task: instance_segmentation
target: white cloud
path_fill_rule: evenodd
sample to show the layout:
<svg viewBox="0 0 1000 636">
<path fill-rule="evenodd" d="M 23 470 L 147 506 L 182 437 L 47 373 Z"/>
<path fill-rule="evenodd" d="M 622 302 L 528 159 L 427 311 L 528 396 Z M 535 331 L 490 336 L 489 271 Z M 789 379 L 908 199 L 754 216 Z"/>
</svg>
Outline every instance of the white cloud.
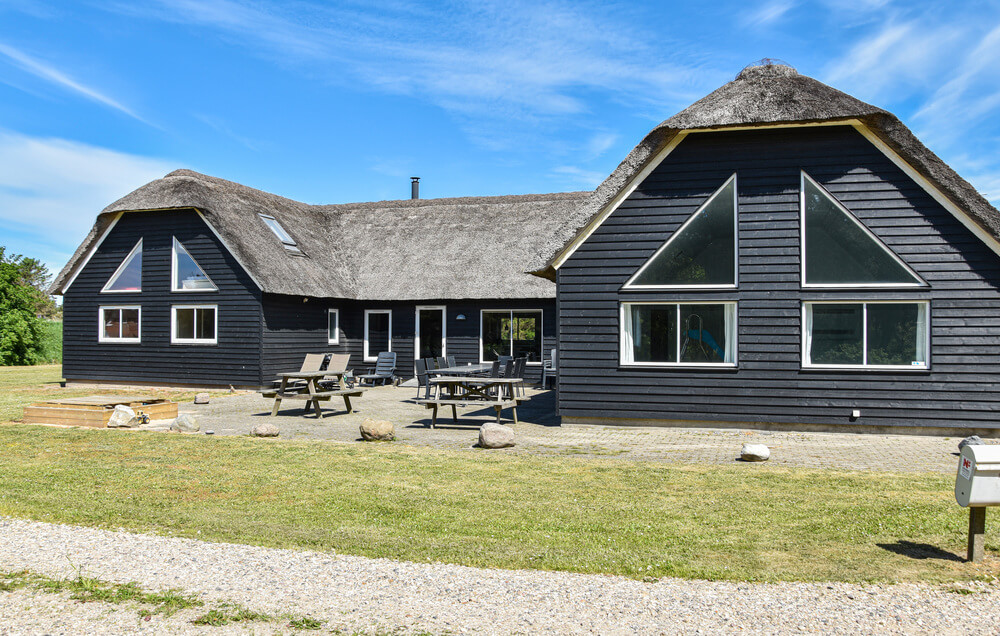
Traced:
<svg viewBox="0 0 1000 636">
<path fill-rule="evenodd" d="M 4 241 L 12 250 L 44 260 L 54 272 L 61 268 L 91 227 L 97 214 L 110 203 L 145 183 L 162 176 L 177 166 L 160 159 L 137 156 L 63 139 L 32 137 L 0 129 L 0 221 L 4 228 Z M 34 246 L 48 251 L 40 254 Z"/>
<path fill-rule="evenodd" d="M 576 166 L 560 166 L 552 169 L 553 177 L 559 183 L 566 184 L 566 186 L 587 190 L 595 189 L 608 175 L 603 172 L 587 170 Z"/>
<path fill-rule="evenodd" d="M 32 57 L 13 47 L 0 43 L 0 54 L 25 71 L 69 91 L 76 93 L 90 100 L 104 105 L 127 115 L 146 124 L 150 124 L 128 107 L 96 90 L 76 81 L 61 71 Z"/>
<path fill-rule="evenodd" d="M 772 0 L 759 7 L 746 13 L 742 20 L 743 24 L 748 27 L 755 28 L 766 27 L 781 19 L 787 13 L 796 6 L 797 2 L 793 0 Z"/>
</svg>

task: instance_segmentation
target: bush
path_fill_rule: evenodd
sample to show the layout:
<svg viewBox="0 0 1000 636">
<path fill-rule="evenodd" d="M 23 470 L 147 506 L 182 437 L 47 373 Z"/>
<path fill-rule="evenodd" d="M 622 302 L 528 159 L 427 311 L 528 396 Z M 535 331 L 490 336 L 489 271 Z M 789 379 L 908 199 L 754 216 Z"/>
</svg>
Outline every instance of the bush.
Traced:
<svg viewBox="0 0 1000 636">
<path fill-rule="evenodd" d="M 46 320 L 42 322 L 41 338 L 39 354 L 41 362 L 46 363 L 58 363 L 62 361 L 62 333 L 63 325 L 62 321 Z"/>
</svg>

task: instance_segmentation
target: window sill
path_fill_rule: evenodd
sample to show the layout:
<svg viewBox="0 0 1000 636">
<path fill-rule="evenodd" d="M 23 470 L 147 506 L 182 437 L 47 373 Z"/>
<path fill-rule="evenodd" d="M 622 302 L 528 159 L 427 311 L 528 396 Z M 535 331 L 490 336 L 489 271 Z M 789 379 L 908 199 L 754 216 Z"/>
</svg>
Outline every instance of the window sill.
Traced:
<svg viewBox="0 0 1000 636">
<path fill-rule="evenodd" d="M 173 345 L 184 345 L 188 346 L 193 345 L 198 345 L 209 346 L 218 345 L 217 340 L 172 340 L 170 344 Z"/>
<path fill-rule="evenodd" d="M 141 339 L 99 339 L 99 344 L 141 344 Z"/>
<path fill-rule="evenodd" d="M 835 371 L 893 373 L 901 372 L 906 373 L 927 373 L 932 370 L 929 366 L 876 365 L 812 365 L 806 366 L 804 365 L 800 367 L 800 371 L 807 372 L 826 372 Z"/>
<path fill-rule="evenodd" d="M 638 370 L 642 369 L 649 370 L 691 370 L 714 371 L 737 371 L 740 367 L 736 364 L 720 364 L 706 363 L 702 364 L 692 363 L 627 363 L 618 365 L 618 370 Z"/>
</svg>

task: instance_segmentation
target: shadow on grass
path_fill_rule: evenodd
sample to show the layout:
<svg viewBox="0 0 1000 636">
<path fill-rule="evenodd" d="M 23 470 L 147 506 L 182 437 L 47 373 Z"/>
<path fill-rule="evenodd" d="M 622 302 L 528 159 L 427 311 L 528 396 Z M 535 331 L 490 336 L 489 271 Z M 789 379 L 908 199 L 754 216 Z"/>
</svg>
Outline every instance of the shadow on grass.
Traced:
<svg viewBox="0 0 1000 636">
<path fill-rule="evenodd" d="M 932 545 L 920 543 L 916 543 L 904 540 L 889 544 L 884 543 L 876 544 L 882 549 L 911 558 L 920 560 L 929 559 L 934 559 L 964 563 L 965 560 L 957 555 Z"/>
</svg>

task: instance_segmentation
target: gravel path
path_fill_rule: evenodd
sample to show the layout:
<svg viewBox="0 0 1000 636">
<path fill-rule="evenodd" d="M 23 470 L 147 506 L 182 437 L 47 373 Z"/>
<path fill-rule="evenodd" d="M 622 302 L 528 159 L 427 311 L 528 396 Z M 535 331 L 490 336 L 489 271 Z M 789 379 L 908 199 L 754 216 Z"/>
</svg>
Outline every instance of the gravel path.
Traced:
<svg viewBox="0 0 1000 636">
<path fill-rule="evenodd" d="M 421 564 L 312 552 L 275 549 L 64 526 L 0 517 L 0 571 L 28 570 L 49 576 L 73 577 L 79 567 L 86 576 L 117 582 L 137 581 L 147 589 L 179 588 L 208 602 L 232 601 L 255 611 L 309 615 L 326 621 L 326 631 L 532 634 L 794 633 L 997 634 L 1000 588 L 982 585 L 978 593 L 960 594 L 933 587 L 916 585 L 792 584 L 743 584 L 665 579 L 651 584 L 620 577 L 529 571 L 488 570 L 442 564 Z M 280 625 L 199 629 L 184 616 L 140 622 L 134 613 L 110 605 L 73 603 L 62 596 L 22 591 L 0 594 L 0 634 L 68 633 L 237 633 L 247 628 L 258 633 L 288 630 Z"/>
</svg>

